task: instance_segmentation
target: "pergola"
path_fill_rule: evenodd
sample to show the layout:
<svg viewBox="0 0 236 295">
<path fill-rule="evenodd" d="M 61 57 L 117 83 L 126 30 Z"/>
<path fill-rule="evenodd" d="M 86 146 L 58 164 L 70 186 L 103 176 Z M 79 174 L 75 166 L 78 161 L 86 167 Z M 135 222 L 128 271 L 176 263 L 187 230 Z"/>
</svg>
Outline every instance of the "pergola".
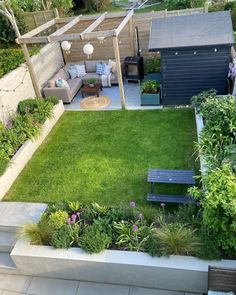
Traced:
<svg viewBox="0 0 236 295">
<path fill-rule="evenodd" d="M 28 56 L 27 44 L 45 43 L 49 43 L 65 41 L 85 40 L 89 41 L 96 40 L 102 40 L 108 38 L 112 38 L 113 44 L 114 54 L 117 66 L 117 72 L 120 96 L 122 108 L 125 108 L 125 98 L 120 59 L 119 44 L 118 39 L 119 35 L 126 25 L 129 24 L 129 30 L 132 35 L 132 22 L 133 10 L 132 10 L 128 12 L 117 13 L 113 13 L 109 14 L 106 12 L 101 15 L 95 17 L 94 21 L 89 25 L 86 28 L 83 32 L 77 33 L 70 33 L 66 34 L 66 32 L 80 22 L 86 21 L 91 19 L 91 16 L 85 16 L 81 15 L 76 17 L 62 18 L 57 17 L 23 35 L 19 35 L 15 42 L 20 43 L 25 52 Z M 105 20 L 110 18 L 111 19 L 117 18 L 121 19 L 121 20 L 116 28 L 95 31 L 95 29 L 99 27 Z M 39 84 L 37 80 L 37 77 L 32 67 L 32 63 L 28 63 L 28 66 L 31 67 L 30 72 L 34 74 L 31 75 L 32 80 L 35 90 L 36 94 L 40 92 Z M 45 36 L 36 36 L 43 32 L 51 27 L 55 25 L 59 27 L 55 32 L 49 35 Z"/>
</svg>

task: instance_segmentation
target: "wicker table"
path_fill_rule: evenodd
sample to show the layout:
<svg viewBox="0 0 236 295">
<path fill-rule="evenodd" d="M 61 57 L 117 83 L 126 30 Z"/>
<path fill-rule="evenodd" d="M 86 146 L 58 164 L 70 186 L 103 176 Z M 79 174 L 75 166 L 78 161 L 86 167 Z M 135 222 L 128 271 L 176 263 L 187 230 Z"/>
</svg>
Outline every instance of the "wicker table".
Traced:
<svg viewBox="0 0 236 295">
<path fill-rule="evenodd" d="M 95 84 L 94 86 L 90 86 L 87 84 L 86 84 L 82 87 L 81 92 L 83 99 L 85 96 L 85 94 L 94 94 L 98 97 L 99 97 L 99 93 L 101 89 L 102 91 L 102 85 L 99 83 Z"/>
</svg>

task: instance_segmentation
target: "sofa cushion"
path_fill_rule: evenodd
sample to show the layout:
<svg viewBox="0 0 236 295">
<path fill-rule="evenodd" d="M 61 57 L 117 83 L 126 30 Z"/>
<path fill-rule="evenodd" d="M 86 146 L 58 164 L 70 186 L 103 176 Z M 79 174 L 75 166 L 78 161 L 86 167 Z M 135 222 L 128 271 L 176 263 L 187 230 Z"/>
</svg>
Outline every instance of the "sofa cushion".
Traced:
<svg viewBox="0 0 236 295">
<path fill-rule="evenodd" d="M 65 70 L 67 69 L 61 68 L 58 72 L 54 77 L 53 80 L 55 80 L 62 79 L 67 81 L 70 77 L 69 78 L 69 73 Z"/>
<path fill-rule="evenodd" d="M 75 66 L 77 73 L 77 77 L 82 77 L 87 74 L 86 73 L 85 65 L 75 65 Z"/>
<path fill-rule="evenodd" d="M 82 85 L 82 79 L 80 78 L 74 78 L 76 79 L 71 80 L 73 79 L 69 79 L 68 82 L 70 88 L 70 92 L 72 96 L 75 96 L 78 91 Z"/>
<path fill-rule="evenodd" d="M 55 81 L 56 86 L 62 88 L 66 88 L 70 89 L 70 87 L 67 81 L 63 79 L 60 78 Z"/>
<path fill-rule="evenodd" d="M 109 59 L 108 63 L 109 67 L 110 65 L 112 69 L 111 69 L 113 73 L 116 71 L 116 66 L 117 68 L 116 63 L 116 62 L 112 60 Z"/>
<path fill-rule="evenodd" d="M 96 65 L 96 74 L 101 75 L 103 75 L 104 71 L 105 65 L 104 63 L 99 63 L 99 61 Z"/>
<path fill-rule="evenodd" d="M 55 79 L 54 81 L 53 79 L 48 81 L 48 86 L 49 88 L 56 87 Z"/>
<path fill-rule="evenodd" d="M 68 72 L 70 76 L 70 79 L 73 79 L 77 77 L 77 70 L 75 66 L 73 65 L 72 65 L 68 68 Z"/>
<path fill-rule="evenodd" d="M 96 65 L 98 61 L 94 60 L 86 60 L 85 63 L 85 65 L 87 73 L 95 73 L 96 71 Z"/>
</svg>

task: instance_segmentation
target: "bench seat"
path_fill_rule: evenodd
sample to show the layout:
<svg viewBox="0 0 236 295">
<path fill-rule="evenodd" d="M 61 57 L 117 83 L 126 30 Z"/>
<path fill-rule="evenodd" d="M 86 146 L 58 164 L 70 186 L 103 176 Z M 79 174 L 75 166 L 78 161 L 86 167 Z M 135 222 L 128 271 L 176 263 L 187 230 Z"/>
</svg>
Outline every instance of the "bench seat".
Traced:
<svg viewBox="0 0 236 295">
<path fill-rule="evenodd" d="M 148 193 L 147 196 L 147 201 L 154 202 L 174 203 L 180 203 L 185 204 L 194 202 L 194 201 L 190 196 L 182 195 L 176 195 L 158 194 L 154 194 Z"/>
</svg>

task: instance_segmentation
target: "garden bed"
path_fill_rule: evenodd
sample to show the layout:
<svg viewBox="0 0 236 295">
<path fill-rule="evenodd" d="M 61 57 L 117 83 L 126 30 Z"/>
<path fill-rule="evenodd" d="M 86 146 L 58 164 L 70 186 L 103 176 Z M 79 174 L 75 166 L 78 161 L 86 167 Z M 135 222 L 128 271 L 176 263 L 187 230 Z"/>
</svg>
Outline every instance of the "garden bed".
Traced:
<svg viewBox="0 0 236 295">
<path fill-rule="evenodd" d="M 64 111 L 64 106 L 61 100 L 57 105 L 54 106 L 53 111 L 53 116 L 51 119 L 47 119 L 43 126 L 42 131 L 39 137 L 35 139 L 31 140 L 27 140 L 20 148 L 13 157 L 10 164 L 5 171 L 0 177 L 0 201 L 10 188 L 18 176 L 30 159 L 34 153 L 44 140 L 63 113 Z"/>
<path fill-rule="evenodd" d="M 95 282 L 137 286 L 170 290 L 194 293 L 207 293 L 208 265 L 212 265 L 229 268 L 235 268 L 235 261 L 230 260 L 212 261 L 205 261 L 197 258 L 184 256 L 156 257 L 153 258 L 147 254 L 137 252 L 123 251 L 107 250 L 99 254 L 89 255 L 79 248 L 75 248 L 56 250 L 52 247 L 48 246 L 35 246 L 24 240 L 19 240 L 16 245 L 11 254 L 12 258 L 20 272 L 25 275 L 41 276 Z"/>
</svg>

